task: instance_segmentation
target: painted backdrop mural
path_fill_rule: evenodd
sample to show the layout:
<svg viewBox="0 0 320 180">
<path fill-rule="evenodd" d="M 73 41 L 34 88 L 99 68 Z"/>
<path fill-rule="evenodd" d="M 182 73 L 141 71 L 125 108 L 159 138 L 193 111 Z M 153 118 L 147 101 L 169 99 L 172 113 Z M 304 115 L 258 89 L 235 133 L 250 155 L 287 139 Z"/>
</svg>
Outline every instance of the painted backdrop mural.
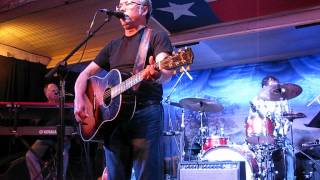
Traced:
<svg viewBox="0 0 320 180">
<path fill-rule="evenodd" d="M 211 135 L 219 131 L 220 128 L 224 128 L 224 134 L 230 137 L 230 142 L 241 144 L 245 143 L 245 120 L 248 115 L 249 107 L 249 102 L 258 94 L 261 89 L 261 81 L 264 76 L 269 75 L 274 75 L 283 83 L 293 83 L 298 85 L 303 89 L 302 93 L 298 96 L 289 100 L 289 104 L 292 112 L 303 113 L 308 117 L 293 120 L 293 134 L 295 146 L 299 147 L 303 143 L 313 141 L 320 137 L 320 129 L 316 128 L 306 127 L 305 124 L 308 124 L 320 110 L 320 55 L 315 55 L 280 61 L 229 67 L 190 72 L 194 80 L 190 80 L 185 74 L 181 79 L 169 99 L 170 102 L 178 102 L 185 98 L 201 98 L 216 101 L 224 107 L 222 111 L 214 113 L 210 112 L 204 113 L 203 120 L 204 125 L 208 127 Z M 164 103 L 166 117 L 165 130 L 179 130 L 183 109 L 185 113 L 186 139 L 187 146 L 192 147 L 192 142 L 199 132 L 200 122 L 200 113 Z M 177 140 L 172 137 L 166 137 L 166 155 L 177 153 Z M 170 82 L 165 85 L 164 94 L 164 99 L 166 99 L 170 93 L 180 74 L 177 74 Z"/>
</svg>

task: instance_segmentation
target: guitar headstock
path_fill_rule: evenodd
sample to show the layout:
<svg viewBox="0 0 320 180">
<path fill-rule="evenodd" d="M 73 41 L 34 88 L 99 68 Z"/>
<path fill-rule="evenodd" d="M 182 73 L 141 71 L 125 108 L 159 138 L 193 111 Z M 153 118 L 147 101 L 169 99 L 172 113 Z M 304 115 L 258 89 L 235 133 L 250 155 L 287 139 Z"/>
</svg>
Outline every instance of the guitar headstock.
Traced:
<svg viewBox="0 0 320 180">
<path fill-rule="evenodd" d="M 173 52 L 173 55 L 167 57 L 158 63 L 157 62 L 158 68 L 159 70 L 164 69 L 171 70 L 184 65 L 192 64 L 193 62 L 193 57 L 194 59 L 193 53 L 191 48 L 186 48 L 184 49 L 179 49 L 178 52 Z"/>
</svg>

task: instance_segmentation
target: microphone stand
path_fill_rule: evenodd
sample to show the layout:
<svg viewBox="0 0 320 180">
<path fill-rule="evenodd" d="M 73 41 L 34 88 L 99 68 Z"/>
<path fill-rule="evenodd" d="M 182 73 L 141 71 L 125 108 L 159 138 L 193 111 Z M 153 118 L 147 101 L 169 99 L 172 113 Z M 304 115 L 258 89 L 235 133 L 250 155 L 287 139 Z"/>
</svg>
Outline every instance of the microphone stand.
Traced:
<svg viewBox="0 0 320 180">
<path fill-rule="evenodd" d="M 182 110 L 182 114 L 180 128 L 181 133 L 179 133 L 180 137 L 179 139 L 180 143 L 178 146 L 176 136 L 174 136 L 176 144 L 178 148 L 179 157 L 178 164 L 178 170 L 177 174 L 179 180 L 180 178 L 180 172 L 181 164 L 184 160 L 184 139 L 185 131 L 184 114 L 184 110 Z M 165 99 L 165 101 L 164 102 L 169 104 L 170 106 L 170 98 L 173 93 L 175 90 L 177 86 L 184 74 L 187 74 L 190 80 L 192 80 L 192 78 L 191 76 L 183 66 L 182 67 L 183 72 L 180 75 L 178 79 L 175 83 L 171 89 L 171 90 Z M 172 124 L 170 116 L 169 119 L 169 120 L 171 123 L 168 124 Z M 176 133 L 173 133 L 173 135 L 176 135 Z M 171 129 L 172 131 L 172 126 Z"/>
<path fill-rule="evenodd" d="M 319 105 L 320 103 L 320 95 L 316 96 L 318 97 L 315 97 L 312 101 L 307 104 L 307 107 L 311 106 L 313 103 L 317 101 Z"/>
<path fill-rule="evenodd" d="M 175 91 L 176 87 L 181 80 L 181 79 L 184 74 L 187 74 L 191 81 L 192 79 L 192 77 L 191 76 L 183 66 L 182 65 L 182 69 L 183 71 L 180 75 L 178 79 L 172 88 L 165 100 L 165 103 L 169 103 L 170 105 L 170 98 L 173 92 Z"/>
<path fill-rule="evenodd" d="M 76 52 L 90 39 L 108 22 L 110 21 L 110 19 L 108 15 L 107 16 L 104 22 L 97 27 L 96 29 L 91 32 L 89 32 L 88 36 L 81 41 L 70 53 L 51 70 L 45 75 L 46 79 L 53 77 L 56 73 L 59 78 L 60 90 L 59 95 L 60 103 L 59 101 L 60 117 L 60 121 L 58 125 L 57 126 L 58 146 L 57 151 L 58 156 L 57 171 L 57 179 L 59 180 L 63 180 L 67 177 L 64 177 L 63 157 L 64 143 L 65 126 L 64 121 L 64 115 L 65 93 L 65 80 L 68 72 L 67 67 L 68 63 L 67 62 L 69 58 L 73 56 L 75 52 Z"/>
</svg>

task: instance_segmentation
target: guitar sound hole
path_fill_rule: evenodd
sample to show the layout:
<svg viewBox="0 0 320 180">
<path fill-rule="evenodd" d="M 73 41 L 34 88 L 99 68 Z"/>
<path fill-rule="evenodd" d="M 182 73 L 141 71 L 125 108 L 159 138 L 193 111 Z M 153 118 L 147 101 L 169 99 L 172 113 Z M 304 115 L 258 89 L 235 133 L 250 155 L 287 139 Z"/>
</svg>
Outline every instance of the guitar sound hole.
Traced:
<svg viewBox="0 0 320 180">
<path fill-rule="evenodd" d="M 109 88 L 105 90 L 104 95 L 104 102 L 105 106 L 109 106 L 109 105 L 111 101 L 111 89 Z"/>
</svg>

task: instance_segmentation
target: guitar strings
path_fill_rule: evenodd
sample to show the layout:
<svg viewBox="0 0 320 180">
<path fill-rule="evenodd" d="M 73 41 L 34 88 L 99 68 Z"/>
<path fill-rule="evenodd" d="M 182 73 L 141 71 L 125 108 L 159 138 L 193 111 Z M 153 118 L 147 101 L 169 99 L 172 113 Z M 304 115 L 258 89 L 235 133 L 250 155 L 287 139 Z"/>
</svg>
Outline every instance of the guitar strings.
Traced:
<svg viewBox="0 0 320 180">
<path fill-rule="evenodd" d="M 171 62 L 177 58 L 180 57 L 180 59 L 184 59 L 183 52 L 182 55 L 179 51 L 179 53 L 172 56 L 169 56 L 168 58 Z M 132 76 L 128 79 L 125 81 L 124 82 L 126 86 L 127 82 L 127 81 L 134 80 L 139 81 L 140 77 L 140 76 L 143 71 L 142 71 L 137 74 L 140 74 L 137 77 L 139 78 L 135 79 L 137 78 L 132 78 L 135 76 Z M 111 96 L 111 89 L 109 89 L 103 93 L 103 97 L 104 99 Z M 112 87 L 116 89 L 116 92 L 119 91 L 118 88 Z M 121 89 L 122 85 L 121 87 L 120 85 L 120 91 Z M 164 64 L 166 64 L 165 62 Z"/>
</svg>

